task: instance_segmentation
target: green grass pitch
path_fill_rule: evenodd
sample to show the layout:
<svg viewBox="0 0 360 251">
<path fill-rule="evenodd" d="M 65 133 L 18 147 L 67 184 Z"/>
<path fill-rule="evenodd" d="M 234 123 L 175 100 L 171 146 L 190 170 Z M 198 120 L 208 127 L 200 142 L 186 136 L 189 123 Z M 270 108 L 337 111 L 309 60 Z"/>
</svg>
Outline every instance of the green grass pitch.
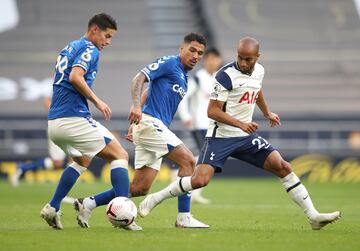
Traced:
<svg viewBox="0 0 360 251">
<path fill-rule="evenodd" d="M 0 181 L 0 250 L 8 251 L 15 250 L 39 251 L 44 250 L 50 251 L 59 250 L 71 251 L 76 250 L 134 250 L 138 251 L 189 250 L 219 250 L 223 251 L 236 250 L 277 250 L 295 251 L 300 250 L 334 250 L 349 251 L 360 250 L 360 184 L 314 183 L 305 183 L 318 210 L 325 212 L 336 210 L 342 210 L 343 218 L 319 231 L 311 230 L 306 218 L 301 211 L 287 196 L 278 180 L 274 179 L 214 179 L 203 193 L 213 201 L 211 205 L 192 204 L 192 213 L 197 218 L 211 225 L 211 229 L 175 229 L 174 224 L 177 208 L 177 199 L 171 199 L 158 206 L 149 216 L 143 219 L 138 219 L 138 223 L 145 229 L 141 232 L 133 232 L 112 228 L 105 216 L 105 207 L 98 208 L 93 213 L 90 223 L 91 229 L 82 229 L 76 224 L 74 208 L 66 203 L 62 205 L 63 217 L 62 215 L 63 230 L 52 230 L 39 216 L 40 209 L 50 198 L 55 188 L 55 184 L 22 184 L 17 188 L 13 188 L 4 181 Z M 103 190 L 109 186 L 99 182 L 91 184 L 81 183 L 76 185 L 70 195 L 74 197 L 89 195 Z M 157 182 L 151 191 L 158 190 L 167 184 Z M 139 203 L 142 198 L 137 198 L 134 202 Z"/>
</svg>

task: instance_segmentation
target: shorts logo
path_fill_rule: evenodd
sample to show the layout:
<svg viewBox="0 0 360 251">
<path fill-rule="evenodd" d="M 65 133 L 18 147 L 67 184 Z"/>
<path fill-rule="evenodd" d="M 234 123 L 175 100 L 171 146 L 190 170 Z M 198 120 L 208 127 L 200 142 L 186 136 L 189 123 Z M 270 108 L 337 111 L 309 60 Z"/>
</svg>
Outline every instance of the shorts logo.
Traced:
<svg viewBox="0 0 360 251">
<path fill-rule="evenodd" d="M 210 160 L 213 160 L 215 155 L 212 151 L 211 153 L 210 156 L 211 154 Z"/>
</svg>

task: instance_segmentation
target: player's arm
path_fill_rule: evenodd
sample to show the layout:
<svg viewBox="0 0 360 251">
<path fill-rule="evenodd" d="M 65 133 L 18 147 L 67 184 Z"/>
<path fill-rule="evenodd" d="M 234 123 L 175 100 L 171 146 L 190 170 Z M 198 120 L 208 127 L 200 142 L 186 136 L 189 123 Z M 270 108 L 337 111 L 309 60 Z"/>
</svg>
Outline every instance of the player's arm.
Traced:
<svg viewBox="0 0 360 251">
<path fill-rule="evenodd" d="M 259 108 L 262 112 L 265 118 L 269 120 L 270 124 L 271 127 L 275 127 L 277 125 L 281 125 L 280 118 L 278 115 L 278 114 L 271 112 L 269 108 L 265 99 L 264 93 L 262 89 L 259 92 L 259 94 L 256 103 Z"/>
<path fill-rule="evenodd" d="M 70 74 L 69 79 L 72 84 L 76 89 L 79 92 L 94 104 L 98 110 L 102 112 L 106 120 L 110 120 L 112 113 L 111 109 L 110 108 L 106 103 L 99 99 L 87 84 L 85 80 L 84 76 L 86 72 L 85 71 L 82 67 L 75 66 L 74 68 L 73 66 Z"/>
<path fill-rule="evenodd" d="M 138 124 L 142 117 L 141 107 L 142 101 L 141 103 L 142 99 L 141 96 L 143 87 L 145 82 L 147 82 L 147 78 L 144 73 L 140 72 L 133 78 L 131 88 L 131 92 L 133 104 L 131 107 L 128 119 L 131 125 L 133 123 Z M 146 93 L 146 98 L 147 96 L 147 91 Z M 145 97 L 144 101 L 144 103 L 146 99 Z"/>
<path fill-rule="evenodd" d="M 208 117 L 218 122 L 233 126 L 239 128 L 245 132 L 250 134 L 251 133 L 255 132 L 258 128 L 259 127 L 257 123 L 253 122 L 247 123 L 242 122 L 234 118 L 222 110 L 225 102 L 217 100 L 210 99 L 207 112 L 208 113 Z"/>
<path fill-rule="evenodd" d="M 133 125 L 135 124 L 130 124 L 129 128 L 128 129 L 127 135 L 125 137 L 128 141 L 133 142 Z M 143 92 L 141 96 L 141 108 L 143 107 L 146 101 L 148 94 L 148 88 L 146 88 Z"/>
</svg>

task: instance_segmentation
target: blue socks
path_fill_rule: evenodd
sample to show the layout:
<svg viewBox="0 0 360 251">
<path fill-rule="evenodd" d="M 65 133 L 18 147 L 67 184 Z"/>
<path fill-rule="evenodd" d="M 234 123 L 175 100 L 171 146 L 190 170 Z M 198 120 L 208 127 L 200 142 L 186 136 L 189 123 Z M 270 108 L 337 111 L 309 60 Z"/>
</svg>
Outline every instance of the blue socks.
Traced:
<svg viewBox="0 0 360 251">
<path fill-rule="evenodd" d="M 129 195 L 129 186 L 130 188 L 128 172 L 127 168 L 128 164 L 126 160 L 115 160 L 110 163 L 111 172 L 110 173 L 111 185 L 112 183 L 113 188 L 96 195 L 94 197 L 96 205 L 97 206 L 107 205 L 113 198 L 121 196 L 124 197 L 128 197 Z"/>
<path fill-rule="evenodd" d="M 188 192 L 182 195 L 178 196 L 178 212 L 181 213 L 186 213 L 190 212 L 190 210 L 191 194 L 192 193 Z"/>
<path fill-rule="evenodd" d="M 58 211 L 59 210 L 62 199 L 68 194 L 80 175 L 80 174 L 86 170 L 86 168 L 81 166 L 74 162 L 64 170 L 60 179 L 57 187 L 52 199 L 51 198 L 50 205 L 53 207 Z"/>
<path fill-rule="evenodd" d="M 96 205 L 97 206 L 107 205 L 112 199 L 116 197 L 114 189 L 113 188 L 106 191 L 96 195 L 94 197 Z"/>
<path fill-rule="evenodd" d="M 129 193 L 129 185 L 130 187 L 129 181 L 128 170 L 124 168 L 115 167 L 117 168 L 111 168 L 111 184 L 112 184 L 115 196 L 116 197 L 122 196 L 124 197 L 128 197 Z"/>
</svg>

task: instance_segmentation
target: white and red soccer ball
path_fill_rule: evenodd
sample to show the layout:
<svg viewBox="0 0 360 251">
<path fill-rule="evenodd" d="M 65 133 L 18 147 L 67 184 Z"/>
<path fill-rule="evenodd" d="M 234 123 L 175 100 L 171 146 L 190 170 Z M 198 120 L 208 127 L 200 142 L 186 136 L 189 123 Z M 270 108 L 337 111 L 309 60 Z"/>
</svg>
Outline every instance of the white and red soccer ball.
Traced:
<svg viewBox="0 0 360 251">
<path fill-rule="evenodd" d="M 128 198 L 124 197 L 117 197 L 112 200 L 109 203 L 106 209 L 106 215 L 108 219 L 112 224 L 115 227 L 124 227 L 130 225 L 135 219 L 137 215 L 137 208 L 133 201 Z"/>
</svg>

